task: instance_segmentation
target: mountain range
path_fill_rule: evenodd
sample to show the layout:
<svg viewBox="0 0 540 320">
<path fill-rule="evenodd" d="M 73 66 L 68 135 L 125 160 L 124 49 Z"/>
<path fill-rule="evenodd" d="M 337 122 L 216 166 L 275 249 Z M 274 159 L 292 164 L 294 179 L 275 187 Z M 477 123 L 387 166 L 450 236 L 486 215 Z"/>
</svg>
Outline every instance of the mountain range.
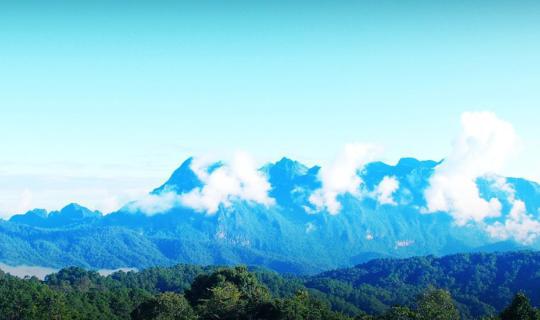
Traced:
<svg viewBox="0 0 540 320">
<path fill-rule="evenodd" d="M 219 264 L 245 264 L 263 266 L 277 271 L 303 274 L 359 264 L 375 258 L 427 255 L 443 255 L 461 252 L 485 252 L 540 248 L 540 243 L 535 237 L 525 241 L 511 237 L 495 237 L 486 224 L 502 226 L 512 213 L 506 191 L 495 185 L 493 177 L 480 177 L 476 182 L 482 199 L 499 199 L 503 215 L 478 222 L 456 223 L 451 214 L 445 212 L 427 213 L 425 195 L 434 171 L 442 162 L 403 158 L 395 166 L 380 162 L 370 162 L 355 173 L 362 183 L 359 192 L 344 192 L 336 195 L 340 210 L 335 213 L 316 205 L 312 195 L 322 188 L 320 166 L 309 167 L 288 158 L 264 166 L 257 171 L 268 183 L 267 199 L 260 200 L 258 195 L 238 196 L 240 190 L 249 190 L 249 183 L 257 177 L 248 176 L 239 183 L 232 195 L 223 199 L 222 194 L 205 188 L 217 175 L 211 175 L 225 166 L 221 161 L 205 166 L 202 173 L 193 158 L 188 158 L 166 182 L 149 193 L 147 201 L 130 202 L 116 212 L 104 214 L 71 203 L 59 211 L 36 209 L 0 222 L 0 262 L 12 265 L 28 265 L 59 268 L 72 265 L 95 269 L 128 267 L 143 268 L 151 266 L 187 263 L 204 265 Z M 505 186 L 512 189 L 512 198 L 521 201 L 535 219 L 540 207 L 540 184 L 523 179 L 496 177 L 504 180 Z M 214 210 L 192 199 L 194 195 L 218 200 Z M 395 187 L 381 197 L 379 188 L 385 179 L 395 181 Z"/>
</svg>

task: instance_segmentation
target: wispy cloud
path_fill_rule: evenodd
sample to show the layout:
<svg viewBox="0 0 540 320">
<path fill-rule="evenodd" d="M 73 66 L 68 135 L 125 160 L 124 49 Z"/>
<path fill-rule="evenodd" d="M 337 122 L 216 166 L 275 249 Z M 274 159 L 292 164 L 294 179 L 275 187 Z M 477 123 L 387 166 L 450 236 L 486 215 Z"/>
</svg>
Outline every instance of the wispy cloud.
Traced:
<svg viewBox="0 0 540 320">
<path fill-rule="evenodd" d="M 148 215 L 152 215 L 160 213 L 164 213 L 181 204 L 180 196 L 174 192 L 169 191 L 158 194 L 148 194 L 141 196 L 136 200 L 129 203 L 124 208 L 133 212 L 139 211 Z"/>
<path fill-rule="evenodd" d="M 425 212 L 436 212 L 440 211 L 449 212 L 454 218 L 458 225 L 463 225 L 470 221 L 481 221 L 488 217 L 498 217 L 501 213 L 501 203 L 495 198 L 486 200 L 481 197 L 476 182 L 477 178 L 496 172 L 502 169 L 510 156 L 515 152 L 519 144 L 519 140 L 511 124 L 498 118 L 495 114 L 488 112 L 467 112 L 462 115 L 461 121 L 462 129 L 454 143 L 451 153 L 436 169 L 429 181 L 429 186 L 425 192 L 426 205 Z"/>
<path fill-rule="evenodd" d="M 314 192 L 308 200 L 319 210 L 328 210 L 329 213 L 336 214 L 341 210 L 341 204 L 336 197 L 342 194 L 349 193 L 353 195 L 360 195 L 360 187 L 363 183 L 358 173 L 362 170 L 367 163 L 374 160 L 378 153 L 379 149 L 373 145 L 367 144 L 347 144 L 342 151 L 336 158 L 334 162 L 329 166 L 322 167 L 319 174 L 319 178 L 322 183 L 322 187 Z"/>
</svg>

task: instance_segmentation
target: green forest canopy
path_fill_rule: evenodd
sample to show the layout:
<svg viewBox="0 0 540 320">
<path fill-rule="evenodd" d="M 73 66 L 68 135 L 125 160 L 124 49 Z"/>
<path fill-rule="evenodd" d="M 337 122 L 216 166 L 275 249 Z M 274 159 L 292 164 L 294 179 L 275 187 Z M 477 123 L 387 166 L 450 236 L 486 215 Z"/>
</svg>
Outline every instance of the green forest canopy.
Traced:
<svg viewBox="0 0 540 320">
<path fill-rule="evenodd" d="M 538 302 L 538 289 L 540 273 L 537 263 L 538 253 L 527 252 L 487 254 L 463 254 L 440 258 L 428 257 L 397 260 L 377 260 L 351 268 L 338 270 L 307 277 L 283 276 L 271 271 L 241 267 L 205 267 L 190 265 L 179 265 L 172 267 L 157 267 L 135 272 L 117 272 L 107 277 L 76 267 L 70 267 L 48 276 L 42 282 L 36 278 L 20 279 L 0 272 L 0 319 L 460 319 L 475 319 L 485 317 L 508 319 L 540 319 L 538 312 L 529 301 Z"/>
</svg>

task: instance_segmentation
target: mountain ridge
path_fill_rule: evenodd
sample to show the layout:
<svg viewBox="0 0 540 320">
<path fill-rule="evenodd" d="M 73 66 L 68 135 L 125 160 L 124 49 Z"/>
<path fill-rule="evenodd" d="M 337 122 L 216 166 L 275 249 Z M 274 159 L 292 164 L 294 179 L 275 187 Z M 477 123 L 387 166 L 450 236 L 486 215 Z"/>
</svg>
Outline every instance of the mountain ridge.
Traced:
<svg viewBox="0 0 540 320">
<path fill-rule="evenodd" d="M 514 241 L 493 239 L 476 224 L 456 225 L 450 215 L 442 213 L 426 214 L 421 211 L 425 205 L 424 192 L 435 169 L 441 162 L 403 158 L 394 165 L 377 162 L 368 163 L 357 175 L 362 179 L 363 196 L 346 193 L 336 197 L 342 206 L 342 211 L 334 215 L 317 209 L 310 200 L 311 195 L 322 187 L 319 166 L 309 167 L 286 157 L 256 170 L 269 179 L 268 195 L 276 202 L 272 205 L 265 205 L 232 197 L 228 206 L 222 203 L 214 214 L 200 212 L 180 203 L 184 195 L 194 191 L 203 194 L 206 185 L 192 168 L 194 158 L 187 158 L 164 184 L 148 193 L 152 200 L 163 201 L 172 198 L 174 203 L 161 212 L 149 214 L 132 203 L 115 212 L 104 215 L 77 205 L 69 205 L 61 210 L 48 213 L 38 210 L 15 216 L 0 224 L 0 261 L 58 267 L 65 266 L 67 262 L 84 267 L 116 268 L 121 267 L 144 267 L 179 263 L 214 264 L 229 264 L 244 263 L 264 266 L 283 272 L 312 273 L 337 267 L 345 267 L 377 257 L 403 257 L 431 254 L 440 255 L 478 250 L 502 249 L 519 247 Z M 530 212 L 537 212 L 540 205 L 540 186 L 524 179 L 508 178 L 507 183 L 515 189 L 516 198 L 523 200 Z M 393 177 L 399 186 L 390 194 L 395 204 L 380 203 L 374 194 L 384 177 Z M 502 197 L 504 193 L 492 191 L 492 182 L 480 179 L 478 184 L 483 194 Z M 227 173 L 221 161 L 206 166 L 207 175 L 222 168 L 220 174 Z M 540 248 L 536 242 L 524 246 L 528 248 Z"/>
</svg>

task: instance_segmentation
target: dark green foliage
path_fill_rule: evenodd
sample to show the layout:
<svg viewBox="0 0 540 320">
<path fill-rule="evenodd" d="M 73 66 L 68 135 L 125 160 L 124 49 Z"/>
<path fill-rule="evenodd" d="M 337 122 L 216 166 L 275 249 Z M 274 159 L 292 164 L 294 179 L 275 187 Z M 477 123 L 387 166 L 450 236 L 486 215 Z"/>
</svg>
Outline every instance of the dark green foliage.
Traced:
<svg viewBox="0 0 540 320">
<path fill-rule="evenodd" d="M 452 296 L 462 318 L 467 319 L 474 319 L 496 314 L 509 304 L 516 292 L 523 291 L 536 304 L 540 304 L 540 279 L 538 271 L 540 267 L 540 252 L 523 252 L 459 254 L 439 258 L 431 256 L 397 260 L 387 259 L 375 260 L 355 267 L 325 272 L 321 274 L 305 278 L 304 286 L 325 294 L 335 310 L 340 310 L 352 314 L 350 305 L 372 314 L 383 314 L 390 306 L 403 305 L 412 308 L 416 297 L 431 287 L 446 289 Z"/>
<path fill-rule="evenodd" d="M 234 268 L 226 268 L 220 269 L 210 274 L 203 274 L 197 277 L 192 284 L 190 289 L 186 292 L 186 297 L 204 318 L 229 319 L 234 319 L 249 318 L 250 316 L 259 314 L 261 308 L 266 306 L 271 300 L 271 296 L 267 288 L 262 285 L 257 279 L 254 274 L 248 272 L 246 267 L 238 267 Z"/>
<path fill-rule="evenodd" d="M 22 280 L 9 275 L 5 274 L 0 271 L 0 317 L 2 320 L 21 319 L 62 319 L 68 314 L 66 297 L 60 293 L 52 290 L 37 279 L 33 278 Z"/>
<path fill-rule="evenodd" d="M 131 318 L 135 320 L 153 319 L 160 320 L 193 320 L 198 318 L 188 302 L 183 295 L 170 292 L 160 294 L 155 297 L 140 304 L 131 314 Z"/>
<path fill-rule="evenodd" d="M 154 268 L 138 272 L 118 272 L 106 277 L 100 275 L 96 272 L 74 267 L 63 269 L 41 281 L 35 278 L 21 279 L 0 272 L 0 320 L 31 319 L 157 319 L 161 320 L 174 319 L 186 320 L 193 319 L 351 319 L 330 310 L 330 304 L 311 296 L 305 289 L 294 295 L 289 294 L 293 287 L 301 287 L 299 280 L 287 280 L 271 272 L 260 270 L 250 273 L 246 267 L 225 268 L 178 265 L 170 268 Z M 273 296 L 269 289 L 259 281 L 259 277 L 265 280 L 278 294 Z M 286 296 L 280 299 L 279 294 Z M 184 290 L 188 300 L 183 294 Z"/>
<path fill-rule="evenodd" d="M 351 319 L 339 313 L 332 312 L 328 304 L 320 300 L 312 298 L 307 291 L 300 291 L 293 297 L 280 302 L 276 319 L 299 319 L 322 320 L 328 319 L 329 320 L 333 319 L 337 320 L 342 319 Z"/>
<path fill-rule="evenodd" d="M 184 265 L 152 268 L 138 272 L 117 272 L 106 277 L 77 267 L 63 269 L 41 281 L 36 278 L 20 279 L 0 272 L 0 319 L 192 319 L 334 319 L 397 320 L 496 319 L 540 320 L 540 313 L 530 302 L 527 296 L 533 297 L 533 302 L 537 302 L 538 275 L 536 270 L 528 265 L 535 256 L 529 253 L 484 255 L 459 255 L 438 259 L 430 257 L 401 260 L 382 260 L 348 269 L 338 270 L 311 277 L 284 277 L 272 271 L 257 269 L 250 271 L 245 267 L 204 267 Z M 526 291 L 517 295 L 512 299 L 512 292 Z M 499 316 L 495 310 L 503 310 Z"/>
<path fill-rule="evenodd" d="M 437 289 L 430 289 L 420 296 L 417 308 L 418 319 L 423 320 L 459 320 L 459 313 L 453 302 L 450 294 L 448 291 Z"/>
<path fill-rule="evenodd" d="M 393 307 L 392 307 L 386 312 L 382 315 L 377 318 L 379 320 L 415 320 L 419 319 L 418 314 L 414 311 L 408 308 L 409 307 L 399 306 L 395 306 Z"/>
<path fill-rule="evenodd" d="M 217 269 L 217 267 L 204 267 L 193 265 L 180 264 L 172 267 L 155 267 L 143 270 L 139 272 L 117 272 L 112 274 L 110 278 L 129 288 L 137 288 L 142 289 L 151 293 L 172 292 L 182 293 L 189 288 L 191 284 L 198 275 Z"/>
<path fill-rule="evenodd" d="M 514 298 L 509 306 L 505 309 L 503 311 L 500 316 L 500 320 L 536 320 L 540 319 L 540 311 L 532 306 L 527 296 L 522 293 L 518 293 Z"/>
<path fill-rule="evenodd" d="M 267 288 L 262 285 L 255 276 L 254 274 L 248 272 L 247 268 L 243 267 L 236 267 L 234 268 L 226 268 L 220 269 L 210 274 L 203 274 L 197 277 L 192 284 L 190 289 L 186 292 L 186 296 L 192 304 L 197 305 L 203 301 L 208 300 L 212 295 L 210 288 L 220 288 L 230 284 L 236 288 L 242 299 L 252 303 L 257 304 L 263 301 L 267 301 L 271 298 Z"/>
<path fill-rule="evenodd" d="M 394 306 L 390 308 L 384 313 L 378 316 L 372 316 L 364 314 L 357 316 L 356 319 L 361 320 L 459 320 L 460 318 L 459 314 L 449 293 L 447 291 L 431 288 L 417 298 L 415 310 L 405 306 Z"/>
</svg>

